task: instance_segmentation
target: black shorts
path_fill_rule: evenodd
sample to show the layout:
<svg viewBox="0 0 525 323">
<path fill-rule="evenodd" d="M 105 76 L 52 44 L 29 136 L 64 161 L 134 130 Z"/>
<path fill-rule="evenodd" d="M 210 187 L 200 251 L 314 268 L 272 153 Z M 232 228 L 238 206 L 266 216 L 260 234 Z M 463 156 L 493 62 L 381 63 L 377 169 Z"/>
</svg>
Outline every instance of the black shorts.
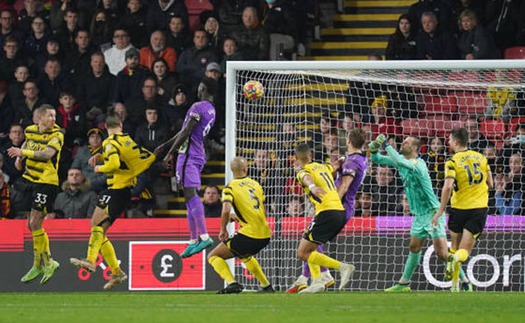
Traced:
<svg viewBox="0 0 525 323">
<path fill-rule="evenodd" d="M 346 212 L 343 210 L 326 210 L 328 211 L 323 211 L 316 215 L 303 234 L 303 238 L 307 240 L 318 244 L 322 244 L 327 242 L 331 240 L 343 229 L 347 222 L 346 217 Z"/>
<path fill-rule="evenodd" d="M 45 214 L 52 212 L 55 199 L 58 193 L 58 187 L 54 185 L 48 184 L 32 183 L 32 194 L 31 209 L 41 212 Z"/>
<path fill-rule="evenodd" d="M 131 202 L 131 188 L 124 188 L 122 189 L 108 189 L 101 192 L 97 203 L 97 207 L 102 208 L 109 216 L 110 222 L 113 223 L 116 219 L 121 217 L 122 213 L 126 211 L 129 206 Z"/>
<path fill-rule="evenodd" d="M 449 214 L 448 226 L 449 230 L 455 233 L 462 233 L 465 228 L 467 230 L 476 238 L 482 233 L 485 225 L 487 216 L 488 208 L 483 208 L 466 210 L 462 210 L 451 208 Z"/>
<path fill-rule="evenodd" d="M 241 259 L 256 255 L 257 253 L 269 244 L 270 238 L 261 239 L 257 239 L 246 236 L 240 233 L 236 233 L 233 237 L 223 242 L 232 252 L 235 256 Z"/>
</svg>

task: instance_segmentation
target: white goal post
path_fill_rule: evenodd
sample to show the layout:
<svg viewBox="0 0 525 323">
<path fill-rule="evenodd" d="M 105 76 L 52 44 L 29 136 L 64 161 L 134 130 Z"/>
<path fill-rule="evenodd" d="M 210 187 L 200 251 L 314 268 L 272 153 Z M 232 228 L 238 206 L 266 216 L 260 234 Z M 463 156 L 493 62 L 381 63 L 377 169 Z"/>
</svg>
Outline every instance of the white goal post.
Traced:
<svg viewBox="0 0 525 323">
<path fill-rule="evenodd" d="M 394 145 L 407 135 L 418 136 L 423 142 L 421 154 L 425 156 L 438 195 L 442 179 L 444 159 L 450 156 L 446 141 L 451 128 L 464 127 L 485 137 L 471 140 L 476 149 L 488 156 L 498 188 L 491 192 L 490 208 L 486 228 L 464 269 L 476 290 L 499 291 L 525 291 L 525 183 L 516 178 L 517 152 L 525 152 L 525 129 L 521 138 L 518 128 L 525 123 L 525 60 L 480 60 L 475 61 L 304 61 L 228 62 L 226 74 L 226 183 L 233 178 L 228 166 L 233 156 L 243 156 L 249 161 L 249 175 L 261 181 L 267 197 L 267 215 L 273 231 L 271 244 L 256 257 L 275 288 L 282 291 L 289 287 L 301 272 L 302 264 L 295 255 L 301 234 L 310 221 L 311 209 L 294 180 L 293 149 L 296 142 L 311 142 L 316 161 L 329 161 L 345 154 L 344 140 L 347 129 L 360 126 L 368 131 L 372 140 L 380 133 L 389 134 Z M 379 169 L 369 161 L 371 167 L 358 195 L 355 215 L 337 239 L 325 246 L 325 251 L 336 259 L 355 264 L 358 269 L 347 290 L 381 290 L 394 284 L 401 276 L 408 251 L 409 231 L 412 218 L 403 196 L 402 184 L 394 169 Z M 423 249 L 421 263 L 412 280 L 412 290 L 439 290 L 450 287 L 450 282 L 443 282 L 444 267 L 427 241 Z M 242 85 L 249 80 L 258 80 L 264 87 L 264 97 L 254 101 L 246 99 L 242 93 Z M 257 289 L 257 282 L 236 261 L 235 276 L 249 289 Z M 522 156 L 518 154 L 524 175 L 525 167 Z M 440 141 L 445 151 L 438 150 Z M 337 283 L 339 277 L 332 271 Z"/>
</svg>

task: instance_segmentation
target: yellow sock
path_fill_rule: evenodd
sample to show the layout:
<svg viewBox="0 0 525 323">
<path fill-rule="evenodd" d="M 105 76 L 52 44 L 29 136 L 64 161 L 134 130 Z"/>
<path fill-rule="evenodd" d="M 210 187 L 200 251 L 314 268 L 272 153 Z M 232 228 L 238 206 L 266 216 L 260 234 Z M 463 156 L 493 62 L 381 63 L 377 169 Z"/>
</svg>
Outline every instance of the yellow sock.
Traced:
<svg viewBox="0 0 525 323">
<path fill-rule="evenodd" d="M 309 263 L 308 264 L 310 271 L 311 277 L 312 279 L 316 279 L 320 277 L 321 273 L 320 268 L 320 266 L 315 264 Z"/>
<path fill-rule="evenodd" d="M 40 268 L 42 267 L 42 254 L 44 251 L 45 246 L 44 245 L 45 242 L 43 237 L 45 233 L 44 229 L 42 228 L 31 232 L 33 233 L 32 234 L 33 238 L 33 243 L 34 259 L 33 266 Z"/>
<path fill-rule="evenodd" d="M 104 231 L 102 227 L 98 226 L 93 226 L 91 232 L 87 254 L 87 260 L 94 264 L 95 264 L 100 250 L 101 245 L 104 239 Z"/>
<path fill-rule="evenodd" d="M 250 257 L 248 258 L 241 259 L 248 269 L 258 281 L 262 287 L 266 287 L 270 284 L 267 279 L 267 278 L 255 257 Z"/>
<path fill-rule="evenodd" d="M 309 264 L 311 263 L 316 265 L 334 269 L 339 270 L 341 263 L 338 261 L 330 257 L 320 253 L 316 251 L 313 251 L 308 258 L 307 261 Z"/>
<path fill-rule="evenodd" d="M 43 245 L 42 258 L 46 266 L 50 265 L 52 261 L 51 253 L 50 252 L 49 239 L 47 234 L 44 229 L 43 240 L 44 240 Z"/>
<path fill-rule="evenodd" d="M 229 284 L 235 281 L 234 277 L 229 268 L 228 265 L 225 260 L 221 258 L 216 256 L 211 256 L 208 261 L 209 263 L 220 276 L 225 280 L 227 284 Z"/>
<path fill-rule="evenodd" d="M 455 256 L 457 257 L 458 261 L 454 269 L 453 281 L 455 281 L 459 280 L 460 273 L 461 267 L 462 262 L 466 261 L 468 258 L 468 251 L 464 249 L 460 249 L 455 252 Z"/>
<path fill-rule="evenodd" d="M 468 251 L 464 249 L 460 249 L 456 251 L 455 254 L 457 257 L 458 261 L 463 262 L 467 260 L 469 255 Z"/>
<path fill-rule="evenodd" d="M 110 268 L 111 272 L 113 275 L 121 273 L 121 269 L 118 262 L 114 248 L 111 242 L 106 236 L 105 236 L 100 248 L 100 252 Z"/>
</svg>

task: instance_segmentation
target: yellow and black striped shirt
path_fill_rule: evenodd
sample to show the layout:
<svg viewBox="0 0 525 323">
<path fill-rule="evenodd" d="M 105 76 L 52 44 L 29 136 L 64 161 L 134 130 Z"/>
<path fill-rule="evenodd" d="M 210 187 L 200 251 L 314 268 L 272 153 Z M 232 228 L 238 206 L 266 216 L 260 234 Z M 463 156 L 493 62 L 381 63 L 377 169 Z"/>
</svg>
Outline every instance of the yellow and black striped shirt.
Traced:
<svg viewBox="0 0 525 323">
<path fill-rule="evenodd" d="M 64 140 L 64 136 L 59 126 L 55 125 L 52 129 L 40 133 L 38 125 L 30 125 L 25 130 L 25 149 L 36 151 L 44 151 L 48 148 L 52 148 L 56 151 L 55 155 L 49 160 L 43 161 L 31 158 L 28 157 L 25 162 L 25 171 L 23 175 L 24 178 L 34 183 L 47 184 L 58 186 L 59 185 L 58 172 L 58 167 L 60 155 Z"/>
<path fill-rule="evenodd" d="M 453 178 L 455 182 L 454 190 L 452 194 L 451 203 L 452 208 L 464 210 L 482 208 L 488 207 L 489 189 L 486 181 L 490 169 L 486 157 L 479 153 L 468 149 L 467 151 L 459 152 L 446 161 L 445 166 L 445 178 Z"/>
<path fill-rule="evenodd" d="M 119 133 L 111 135 L 106 139 L 102 143 L 103 150 L 104 164 L 99 167 L 100 172 L 106 173 L 108 188 L 113 189 L 119 189 L 134 186 L 136 177 L 150 167 L 155 160 L 155 156 L 151 152 L 135 143 L 128 134 Z"/>
<path fill-rule="evenodd" d="M 238 232 L 249 237 L 257 239 L 262 239 L 269 238 L 271 234 L 270 228 L 266 220 L 265 209 L 264 203 L 265 199 L 264 193 L 262 188 L 258 182 L 248 177 L 233 179 L 224 189 L 222 195 L 222 201 L 231 203 L 239 220 L 240 226 Z"/>
<path fill-rule="evenodd" d="M 315 207 L 315 215 L 316 215 L 323 211 L 330 210 L 344 210 L 344 208 L 338 194 L 332 174 L 333 172 L 333 167 L 328 164 L 323 164 L 312 162 L 303 166 L 303 167 L 297 174 L 297 178 L 303 186 L 303 189 L 307 194 L 310 201 Z M 303 178 L 308 174 L 313 180 L 315 185 L 323 189 L 327 193 L 320 198 L 318 198 L 311 193 L 308 187 L 304 185 Z"/>
</svg>

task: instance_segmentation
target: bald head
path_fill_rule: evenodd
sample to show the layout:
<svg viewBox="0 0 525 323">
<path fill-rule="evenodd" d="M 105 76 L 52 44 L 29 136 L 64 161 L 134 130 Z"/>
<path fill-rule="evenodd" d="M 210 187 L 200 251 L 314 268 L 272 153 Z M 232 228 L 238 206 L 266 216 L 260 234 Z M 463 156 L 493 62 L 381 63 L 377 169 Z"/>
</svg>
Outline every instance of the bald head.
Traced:
<svg viewBox="0 0 525 323">
<path fill-rule="evenodd" d="M 232 172 L 234 176 L 234 178 L 245 177 L 247 174 L 247 160 L 241 157 L 236 157 L 234 158 L 233 158 L 230 164 L 230 167 Z"/>
</svg>

